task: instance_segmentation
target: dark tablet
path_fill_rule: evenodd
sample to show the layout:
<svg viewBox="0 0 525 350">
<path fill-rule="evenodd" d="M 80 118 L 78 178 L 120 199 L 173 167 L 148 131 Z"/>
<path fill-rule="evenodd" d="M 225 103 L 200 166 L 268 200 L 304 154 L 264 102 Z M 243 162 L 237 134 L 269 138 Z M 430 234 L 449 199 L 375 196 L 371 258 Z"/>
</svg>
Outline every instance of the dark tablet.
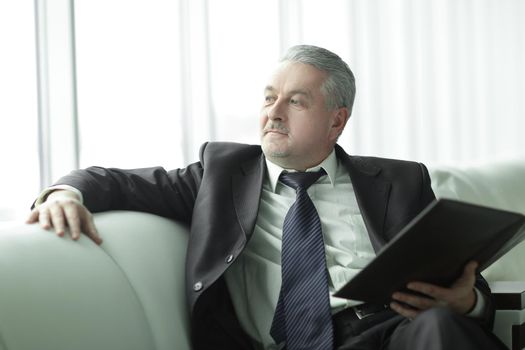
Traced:
<svg viewBox="0 0 525 350">
<path fill-rule="evenodd" d="M 390 242 L 379 252 L 376 258 L 335 294 L 335 296 L 349 299 L 386 304 L 391 300 L 391 295 L 396 291 L 404 290 L 407 283 L 411 281 L 423 281 L 447 287 L 460 276 L 466 263 L 472 260 L 479 262 L 479 271 L 483 270 L 521 241 L 525 235 L 525 215 L 442 198 L 433 202 L 418 215 Z"/>
</svg>

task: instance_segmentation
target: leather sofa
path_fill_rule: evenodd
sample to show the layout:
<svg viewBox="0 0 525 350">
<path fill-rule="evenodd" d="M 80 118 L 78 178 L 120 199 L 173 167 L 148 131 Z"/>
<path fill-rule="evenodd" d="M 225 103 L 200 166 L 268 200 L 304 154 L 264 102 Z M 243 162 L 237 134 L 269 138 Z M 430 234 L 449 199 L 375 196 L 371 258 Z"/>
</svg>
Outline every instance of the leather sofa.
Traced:
<svg viewBox="0 0 525 350">
<path fill-rule="evenodd" d="M 77 243 L 68 238 L 61 239 L 37 226 L 14 222 L 0 225 L 0 350 L 51 350 L 132 349 L 185 350 L 190 349 L 188 319 L 183 286 L 187 228 L 177 222 L 146 213 L 117 211 L 95 214 L 95 221 L 105 242 L 99 247 L 84 236 Z M 525 213 L 525 160 L 516 160 L 466 167 L 435 167 L 430 169 L 434 190 L 437 196 L 457 199 Z M 519 299 L 523 283 L 498 284 L 498 281 L 525 281 L 525 242 L 515 248 L 482 273 L 498 289 L 510 288 Z M 525 323 L 525 312 L 514 306 L 515 310 L 497 310 L 495 332 L 509 347 L 521 349 L 520 338 L 521 325 Z"/>
</svg>

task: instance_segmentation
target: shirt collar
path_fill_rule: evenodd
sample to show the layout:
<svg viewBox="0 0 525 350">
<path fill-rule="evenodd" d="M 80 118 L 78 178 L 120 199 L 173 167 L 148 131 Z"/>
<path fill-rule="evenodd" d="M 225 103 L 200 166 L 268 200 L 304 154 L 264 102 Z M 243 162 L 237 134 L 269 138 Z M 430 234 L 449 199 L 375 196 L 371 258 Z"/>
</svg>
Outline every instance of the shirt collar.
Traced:
<svg viewBox="0 0 525 350">
<path fill-rule="evenodd" d="M 325 170 L 331 183 L 332 187 L 335 185 L 337 166 L 337 160 L 335 152 L 335 148 L 321 163 L 311 168 L 306 169 L 306 171 L 317 171 L 321 169 L 321 168 Z M 268 170 L 268 176 L 272 192 L 275 192 L 278 181 L 280 176 L 283 171 L 292 172 L 296 172 L 296 170 L 283 168 L 276 164 L 272 162 L 267 158 L 265 158 L 266 165 Z"/>
</svg>

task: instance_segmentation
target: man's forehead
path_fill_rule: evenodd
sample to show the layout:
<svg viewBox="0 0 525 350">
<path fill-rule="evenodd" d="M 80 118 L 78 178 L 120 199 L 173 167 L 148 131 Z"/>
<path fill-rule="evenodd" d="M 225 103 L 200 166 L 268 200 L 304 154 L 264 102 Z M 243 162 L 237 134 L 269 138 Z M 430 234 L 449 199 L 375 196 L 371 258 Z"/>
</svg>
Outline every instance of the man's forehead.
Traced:
<svg viewBox="0 0 525 350">
<path fill-rule="evenodd" d="M 283 91 L 286 93 L 292 95 L 298 94 L 307 96 L 311 96 L 311 90 L 306 88 L 302 87 L 304 88 L 295 88 L 291 89 L 288 91 Z M 277 88 L 276 88 L 271 85 L 267 85 L 264 90 L 265 92 L 270 93 L 277 93 L 279 92 Z"/>
<path fill-rule="evenodd" d="M 276 92 L 282 89 L 288 92 L 294 92 L 309 95 L 311 95 L 312 91 L 320 88 L 326 76 L 326 73 L 308 64 L 293 62 L 283 62 L 277 66 L 270 78 L 264 90 L 268 92 Z"/>
</svg>

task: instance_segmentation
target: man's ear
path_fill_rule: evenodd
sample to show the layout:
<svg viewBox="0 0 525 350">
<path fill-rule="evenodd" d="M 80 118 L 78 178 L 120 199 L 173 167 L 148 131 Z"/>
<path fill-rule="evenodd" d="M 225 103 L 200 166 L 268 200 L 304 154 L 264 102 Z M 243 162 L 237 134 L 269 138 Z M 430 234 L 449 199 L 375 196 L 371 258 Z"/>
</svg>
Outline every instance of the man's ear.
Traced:
<svg viewBox="0 0 525 350">
<path fill-rule="evenodd" d="M 343 107 L 336 109 L 333 113 L 331 129 L 331 136 L 335 138 L 336 139 L 340 136 L 343 131 L 346 124 L 349 118 L 349 113 L 347 108 L 346 107 Z"/>
</svg>

